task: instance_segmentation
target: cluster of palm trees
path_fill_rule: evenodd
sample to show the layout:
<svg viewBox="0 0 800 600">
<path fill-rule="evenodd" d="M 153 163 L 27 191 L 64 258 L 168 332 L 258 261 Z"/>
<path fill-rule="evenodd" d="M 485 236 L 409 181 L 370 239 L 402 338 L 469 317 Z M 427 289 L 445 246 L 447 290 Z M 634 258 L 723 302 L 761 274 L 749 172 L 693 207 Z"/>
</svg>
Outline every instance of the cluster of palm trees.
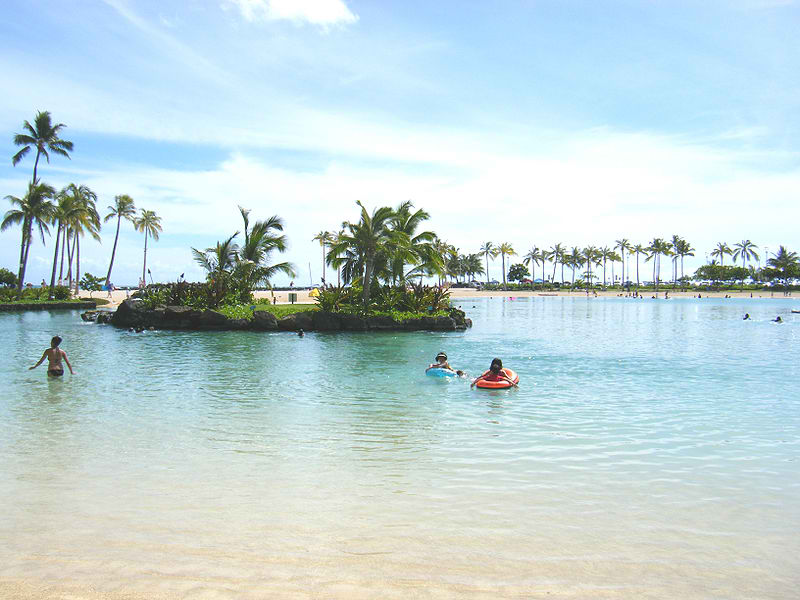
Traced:
<svg viewBox="0 0 800 600">
<path fill-rule="evenodd" d="M 568 248 L 559 243 L 548 249 L 533 246 L 523 257 L 523 265 L 531 267 L 531 286 L 536 278 L 536 266 L 540 266 L 543 280 L 556 281 L 557 269 L 561 266 L 561 283 L 567 283 L 564 272 L 565 268 L 571 269 L 570 285 L 574 288 L 576 273 L 582 279 L 590 283 L 596 278 L 600 279 L 596 272 L 602 267 L 602 285 L 606 287 L 608 279 L 607 272 L 611 268 L 611 282 L 616 281 L 614 270 L 616 263 L 620 263 L 622 271 L 621 280 L 624 284 L 633 279 L 630 274 L 626 277 L 625 270 L 628 256 L 636 256 L 636 285 L 640 286 L 640 258 L 652 263 L 652 278 L 657 290 L 661 279 L 662 256 L 671 261 L 671 282 L 687 281 L 684 272 L 684 258 L 695 255 L 695 250 L 690 243 L 676 234 L 671 239 L 654 238 L 648 245 L 633 244 L 626 238 L 616 240 L 614 246 L 575 246 Z M 731 256 L 735 264 L 739 259 L 746 268 L 759 259 L 756 245 L 749 240 L 743 240 L 732 247 L 721 241 L 710 255 L 724 265 L 724 256 Z M 503 286 L 507 284 L 505 258 L 518 255 L 510 243 L 504 243 L 496 246 L 491 242 L 485 242 L 477 254 L 485 258 L 486 264 L 487 284 L 489 280 L 488 272 L 489 260 L 501 255 L 503 262 Z M 549 261 L 552 265 L 552 274 L 548 275 L 544 272 Z"/>
<path fill-rule="evenodd" d="M 388 284 L 403 285 L 411 278 L 441 274 L 445 270 L 443 249 L 447 246 L 431 231 L 418 231 L 422 223 L 430 218 L 429 214 L 421 209 L 416 210 L 410 201 L 403 202 L 396 208 L 386 206 L 377 208 L 370 212 L 361 202 L 356 201 L 361 213 L 358 222 L 343 221 L 340 231 L 334 233 L 323 231 L 314 236 L 313 241 L 318 241 L 322 247 L 323 261 L 323 281 L 325 277 L 325 264 L 337 269 L 337 283 L 359 284 L 363 287 L 362 298 L 364 305 L 368 304 L 373 283 L 381 280 Z"/>
<path fill-rule="evenodd" d="M 16 165 L 35 148 L 36 152 L 32 178 L 24 197 L 6 196 L 14 207 L 5 214 L 0 229 L 5 230 L 11 226 L 20 225 L 22 230 L 19 265 L 18 291 L 22 290 L 35 228 L 45 245 L 45 233 L 49 235 L 51 225 L 56 232 L 50 282 L 51 293 L 56 284 L 56 272 L 58 266 L 58 281 L 67 280 L 70 287 L 74 284 L 77 294 L 80 277 L 80 240 L 87 235 L 100 242 L 101 221 L 97 208 L 97 196 L 88 186 L 71 183 L 59 191 L 38 179 L 38 163 L 43 156 L 49 164 L 50 153 L 69 158 L 74 144 L 59 137 L 65 124 L 53 124 L 49 111 L 39 111 L 32 124 L 26 120 L 23 125 L 25 132 L 14 136 L 14 144 L 22 147 L 12 158 L 12 164 Z M 133 199 L 126 195 L 118 195 L 103 221 L 117 218 L 116 235 L 106 279 L 106 286 L 110 281 L 122 219 L 131 222 L 137 231 L 144 233 L 145 239 L 142 280 L 145 279 L 148 236 L 158 241 L 162 220 L 152 211 L 142 209 L 137 217 Z"/>
<path fill-rule="evenodd" d="M 286 236 L 278 232 L 283 232 L 283 220 L 276 215 L 264 221 L 250 222 L 250 209 L 238 208 L 243 219 L 244 243 L 240 246 L 234 241 L 239 235 L 238 231 L 233 233 L 229 238 L 203 250 L 192 248 L 194 259 L 206 272 L 208 281 L 212 290 L 212 307 L 230 301 L 231 303 L 248 302 L 252 299 L 252 291 L 261 284 L 267 284 L 279 271 L 291 277 L 295 276 L 294 266 L 288 262 L 270 264 L 271 254 L 275 251 L 282 253 L 287 249 Z"/>
</svg>

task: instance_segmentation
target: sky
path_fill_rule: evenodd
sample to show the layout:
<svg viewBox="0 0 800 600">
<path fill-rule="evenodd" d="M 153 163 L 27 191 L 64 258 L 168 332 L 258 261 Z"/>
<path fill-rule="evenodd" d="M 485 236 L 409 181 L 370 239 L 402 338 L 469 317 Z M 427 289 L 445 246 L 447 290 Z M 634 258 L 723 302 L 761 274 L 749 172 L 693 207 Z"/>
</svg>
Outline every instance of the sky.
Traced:
<svg viewBox="0 0 800 600">
<path fill-rule="evenodd" d="M 520 258 L 533 247 L 611 245 L 622 237 L 646 245 L 655 237 L 681 235 L 697 250 L 686 270 L 698 267 L 718 242 L 754 241 L 762 255 L 782 244 L 800 251 L 800 43 L 800 0 L 529 0 L 525 1 L 203 0 L 5 0 L 0 29 L 0 142 L 5 139 L 7 161 L 0 161 L 0 197 L 24 195 L 33 167 L 33 155 L 12 167 L 13 136 L 42 109 L 67 126 L 60 136 L 75 143 L 70 160 L 55 155 L 38 167 L 41 179 L 58 189 L 74 181 L 94 190 L 103 217 L 117 194 L 130 194 L 137 207 L 155 211 L 163 220 L 160 241 L 148 243 L 148 265 L 156 281 L 203 279 L 203 271 L 192 261 L 191 247 L 203 249 L 243 229 L 237 205 L 251 209 L 251 219 L 282 217 L 290 249 L 272 260 L 288 260 L 297 266 L 296 286 L 320 281 L 322 250 L 312 237 L 358 219 L 357 199 L 371 209 L 409 200 L 432 215 L 426 226 L 464 253 L 476 252 L 484 242 L 511 243 Z M 144 238 L 123 223 L 112 279 L 118 285 L 135 284 L 141 274 Z M 104 225 L 101 244 L 88 239 L 81 244 L 82 270 L 103 276 L 109 266 L 115 223 Z M 50 271 L 53 240 L 35 239 L 25 280 L 37 283 Z M 0 265 L 16 272 L 21 232 L 15 226 L 0 234 Z M 500 259 L 490 263 L 490 277 L 501 280 Z M 285 286 L 289 279 L 279 275 L 272 283 Z"/>
</svg>

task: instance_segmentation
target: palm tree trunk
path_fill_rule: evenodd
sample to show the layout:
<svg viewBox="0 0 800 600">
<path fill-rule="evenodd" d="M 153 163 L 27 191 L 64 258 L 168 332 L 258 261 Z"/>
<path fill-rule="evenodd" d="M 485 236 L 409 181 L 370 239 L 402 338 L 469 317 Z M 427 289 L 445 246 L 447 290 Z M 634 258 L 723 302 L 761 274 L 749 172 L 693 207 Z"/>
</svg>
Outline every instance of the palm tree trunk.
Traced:
<svg viewBox="0 0 800 600">
<path fill-rule="evenodd" d="M 508 291 L 507 290 L 507 284 L 505 266 L 505 260 L 504 262 L 505 254 L 503 253 L 501 254 L 502 260 L 502 266 L 503 282 L 504 290 Z"/>
<path fill-rule="evenodd" d="M 59 280 L 62 280 L 63 284 L 63 271 L 65 252 L 67 245 L 68 237 L 68 229 L 67 225 L 64 225 L 64 241 L 62 244 L 60 261 L 59 272 Z"/>
<path fill-rule="evenodd" d="M 67 272 L 66 277 L 67 281 L 67 285 L 71 290 L 72 286 L 72 259 L 73 253 L 72 246 L 73 246 L 70 242 L 71 236 L 71 232 L 68 231 L 66 235 L 67 253 Z"/>
<path fill-rule="evenodd" d="M 370 287 L 373 268 L 373 260 L 370 255 L 365 261 L 364 286 L 362 292 L 362 296 L 364 304 L 365 310 L 368 305 L 370 293 Z"/>
<path fill-rule="evenodd" d="M 145 277 L 146 271 L 146 264 L 147 242 L 147 230 L 145 227 L 145 242 L 144 249 L 143 264 L 142 279 L 145 283 L 145 287 L 146 285 L 146 281 Z"/>
<path fill-rule="evenodd" d="M 486 268 L 487 284 L 489 284 L 489 276 L 488 257 L 488 253 L 485 254 L 486 264 Z"/>
<path fill-rule="evenodd" d="M 73 243 L 72 243 L 68 258 L 68 272 L 67 276 L 69 281 L 69 286 L 71 290 L 73 281 L 73 273 L 72 268 L 76 245 L 78 236 L 77 231 L 73 231 Z"/>
<path fill-rule="evenodd" d="M 76 241 L 75 245 L 76 249 L 76 268 L 75 287 L 76 297 L 79 292 L 80 272 L 80 255 L 79 242 L 80 236 L 76 233 Z"/>
<path fill-rule="evenodd" d="M 636 255 L 636 269 L 637 285 L 637 289 L 638 289 L 640 285 L 639 268 L 639 253 L 637 250 Z"/>
<path fill-rule="evenodd" d="M 24 284 L 25 264 L 25 260 L 26 254 L 25 249 L 27 237 L 28 221 L 27 215 L 23 220 L 19 262 L 18 269 L 18 283 L 17 285 L 18 293 L 20 293 Z"/>
<path fill-rule="evenodd" d="M 535 272 L 535 262 L 533 259 L 531 262 L 531 290 L 535 289 L 534 288 Z"/>
<path fill-rule="evenodd" d="M 323 242 L 322 247 L 322 282 L 324 286 L 325 274 L 325 245 Z"/>
<path fill-rule="evenodd" d="M 52 296 L 54 291 L 55 283 L 56 268 L 58 261 L 59 246 L 60 240 L 62 227 L 60 222 L 58 222 L 57 233 L 55 243 L 55 247 L 53 263 L 51 275 L 50 290 L 50 295 Z"/>
<path fill-rule="evenodd" d="M 114 244 L 112 250 L 112 255 L 106 279 L 106 286 L 108 287 L 110 282 L 110 278 L 112 270 L 115 257 L 115 253 L 117 245 L 119 232 L 120 228 L 121 215 L 118 215 L 118 220 Z"/>
</svg>

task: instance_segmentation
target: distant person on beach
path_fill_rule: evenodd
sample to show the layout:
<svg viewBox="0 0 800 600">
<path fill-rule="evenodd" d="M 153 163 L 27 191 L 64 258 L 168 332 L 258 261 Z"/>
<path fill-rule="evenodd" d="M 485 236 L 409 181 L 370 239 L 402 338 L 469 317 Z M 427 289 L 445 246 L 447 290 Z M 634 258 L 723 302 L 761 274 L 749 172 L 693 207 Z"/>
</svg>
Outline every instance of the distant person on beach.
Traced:
<svg viewBox="0 0 800 600">
<path fill-rule="evenodd" d="M 115 286 L 110 281 L 107 287 L 107 296 L 108 298 L 112 298 L 112 291 L 115 291 Z"/>
<path fill-rule="evenodd" d="M 501 359 L 495 358 L 491 361 L 490 369 L 477 378 L 471 383 L 471 387 L 475 386 L 477 382 L 482 380 L 487 381 L 507 381 L 516 387 L 519 385 L 513 382 L 507 375 L 503 368 Z"/>
<path fill-rule="evenodd" d="M 40 284 L 42 288 L 47 287 L 47 285 L 45 280 L 43 277 L 41 284 Z"/>
<path fill-rule="evenodd" d="M 49 363 L 47 372 L 48 376 L 57 377 L 63 376 L 64 372 L 62 361 L 66 362 L 71 374 L 75 374 L 65 352 L 59 348 L 62 338 L 58 336 L 54 336 L 51 341 L 51 347 L 45 350 L 42 356 L 36 364 L 28 369 L 32 370 L 37 367 L 47 358 Z"/>
<path fill-rule="evenodd" d="M 751 320 L 749 313 L 745 313 L 743 320 Z"/>
</svg>

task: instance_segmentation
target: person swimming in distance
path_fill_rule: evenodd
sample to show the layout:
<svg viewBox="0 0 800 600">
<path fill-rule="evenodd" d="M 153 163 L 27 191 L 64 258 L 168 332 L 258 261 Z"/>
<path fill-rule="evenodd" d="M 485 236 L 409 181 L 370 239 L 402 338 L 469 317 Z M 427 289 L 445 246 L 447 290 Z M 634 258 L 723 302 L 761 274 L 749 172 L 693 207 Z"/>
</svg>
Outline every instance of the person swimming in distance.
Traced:
<svg viewBox="0 0 800 600">
<path fill-rule="evenodd" d="M 71 374 L 75 375 L 73 370 L 65 352 L 58 347 L 63 339 L 59 336 L 54 336 L 51 340 L 51 347 L 45 350 L 42 356 L 36 364 L 28 369 L 32 370 L 36 368 L 47 358 L 49 363 L 47 373 L 48 376 L 55 377 L 63 376 L 64 372 L 62 361 L 66 362 Z"/>
<path fill-rule="evenodd" d="M 518 383 L 516 383 L 510 379 L 503 368 L 502 360 L 498 358 L 494 358 L 490 365 L 490 369 L 477 378 L 471 383 L 471 387 L 474 387 L 480 380 L 489 381 L 507 381 L 515 387 L 518 387 Z"/>
<path fill-rule="evenodd" d="M 455 371 L 457 375 L 461 376 L 464 374 L 463 371 L 455 369 L 449 364 L 447 355 L 443 352 L 439 352 L 435 358 L 435 363 L 430 364 L 426 371 L 432 369 L 446 369 L 451 371 Z"/>
<path fill-rule="evenodd" d="M 304 332 L 302 328 L 298 330 L 298 337 L 304 337 Z"/>
<path fill-rule="evenodd" d="M 745 313 L 743 320 L 751 320 L 749 313 Z"/>
<path fill-rule="evenodd" d="M 780 316 L 777 316 L 774 320 L 773 318 L 773 322 L 780 323 L 784 322 Z"/>
</svg>

